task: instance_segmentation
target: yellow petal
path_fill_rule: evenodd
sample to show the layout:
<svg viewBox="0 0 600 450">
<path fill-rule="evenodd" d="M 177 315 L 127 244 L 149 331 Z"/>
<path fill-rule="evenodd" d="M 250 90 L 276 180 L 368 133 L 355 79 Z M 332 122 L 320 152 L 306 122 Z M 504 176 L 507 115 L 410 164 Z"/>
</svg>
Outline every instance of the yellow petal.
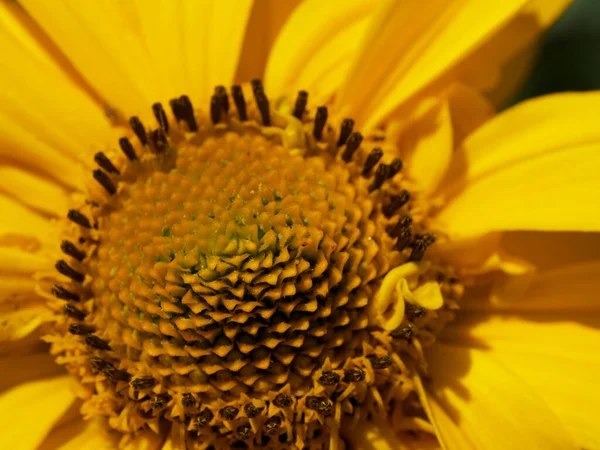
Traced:
<svg viewBox="0 0 600 450">
<path fill-rule="evenodd" d="M 47 347 L 43 346 L 39 350 L 31 353 L 23 352 L 15 352 L 5 355 L 0 358 L 0 366 L 10 370 L 3 370 L 0 374 L 0 393 L 21 384 L 38 379 L 47 378 L 64 374 L 64 369 L 55 363 L 54 359 L 48 352 Z"/>
<path fill-rule="evenodd" d="M 118 434 L 110 431 L 98 420 L 84 421 L 80 416 L 75 420 L 73 420 L 53 430 L 38 449 L 39 450 L 118 450 Z"/>
<path fill-rule="evenodd" d="M 457 67 L 455 76 L 464 83 L 485 94 L 497 106 L 503 105 L 514 96 L 525 80 L 535 61 L 535 41 L 539 40 L 543 33 L 564 11 L 574 0 L 530 0 L 519 14 L 502 27 L 493 37 L 466 59 Z"/>
<path fill-rule="evenodd" d="M 345 439 L 350 445 L 349 449 L 362 450 L 430 450 L 440 448 L 435 439 L 422 436 L 416 437 L 412 437 L 408 435 L 400 435 L 393 427 L 386 423 L 372 420 L 363 420 L 357 426 L 346 430 L 343 434 Z"/>
<path fill-rule="evenodd" d="M 530 312 L 517 315 L 511 314 L 470 314 L 459 324 L 453 325 L 447 338 L 464 346 L 469 345 L 487 348 L 485 353 L 528 384 L 561 421 L 576 441 L 576 448 L 600 448 L 600 431 L 597 426 L 597 406 L 600 401 L 600 385 L 596 375 L 600 369 L 600 356 L 596 350 L 600 346 L 599 315 L 586 312 L 570 312 L 563 310 L 557 313 Z M 565 303 L 571 300 L 569 296 L 564 298 Z"/>
<path fill-rule="evenodd" d="M 69 204 L 69 200 L 65 190 L 54 183 L 17 168 L 8 166 L 0 166 L 0 178 L 2 182 L 0 189 L 14 197 L 26 205 L 53 216 L 61 216 L 67 211 Z"/>
<path fill-rule="evenodd" d="M 479 93 L 473 89 L 465 85 L 458 83 L 454 83 L 448 90 L 447 95 L 452 123 L 454 141 L 454 145 L 457 146 L 469 135 L 495 115 L 495 111 L 491 104 Z"/>
<path fill-rule="evenodd" d="M 451 198 L 438 218 L 439 225 L 454 239 L 467 238 L 480 234 L 501 230 L 582 231 L 595 231 L 600 229 L 600 215 L 594 213 L 600 197 L 599 179 L 594 169 L 600 146 L 600 129 L 591 117 L 600 105 L 600 93 L 583 94 L 560 94 L 532 100 L 510 109 L 479 129 L 465 141 L 449 173 L 450 182 L 439 190 Z"/>
<path fill-rule="evenodd" d="M 431 383 L 429 387 L 434 394 L 436 399 L 476 448 L 492 449 L 523 448 L 545 450 L 574 448 L 574 443 L 559 419 L 532 387 L 519 378 L 518 367 L 515 372 L 509 372 L 484 351 L 442 344 L 436 344 L 429 355 Z"/>
<path fill-rule="evenodd" d="M 23 250 L 16 247 L 8 247 L 2 246 L 0 249 L 0 274 L 31 274 L 36 272 L 52 270 L 54 262 L 53 260 L 41 254 Z"/>
<path fill-rule="evenodd" d="M 70 159 L 91 164 L 93 152 L 100 150 L 112 143 L 114 137 L 109 130 L 110 124 L 102 108 L 60 67 L 38 40 L 39 36 L 23 25 L 29 18 L 25 16 L 20 8 L 12 2 L 1 2 L 0 7 L 0 46 L 3 52 L 3 65 L 0 74 L 0 84 L 11 88 L 0 91 L 0 122 L 5 130 L 4 117 L 18 125 L 26 132 L 32 135 L 31 139 L 39 142 Z M 44 155 L 43 148 L 35 149 L 21 149 L 17 146 L 11 146 L 11 139 L 4 141 L 3 151 L 14 153 L 13 158 L 23 162 L 25 155 L 18 155 L 26 151 L 37 154 L 39 161 L 31 158 L 31 165 L 44 169 L 44 161 L 53 155 Z"/>
<path fill-rule="evenodd" d="M 444 0 L 427 0 L 418 2 L 400 2 L 390 1 L 373 22 L 343 89 L 341 98 L 350 105 L 350 115 L 366 129 L 372 128 L 399 106 L 456 64 L 467 55 L 478 47 L 522 8 L 526 0 L 512 0 L 492 3 L 484 0 L 467 0 L 451 2 Z"/>
<path fill-rule="evenodd" d="M 254 3 L 248 22 L 236 75 L 236 82 L 246 82 L 254 78 L 263 77 L 267 59 L 272 46 L 276 39 L 279 32 L 301 0 L 290 0 L 286 1 L 274 0 L 262 0 Z"/>
<path fill-rule="evenodd" d="M 67 410 L 74 400 L 74 396 L 69 389 L 70 378 L 66 376 L 25 383 L 3 393 L 0 397 L 0 410 L 2 414 L 2 447 L 18 450 L 34 450 L 44 439 L 55 424 Z"/>
<path fill-rule="evenodd" d="M 139 115 L 146 119 L 151 118 L 150 105 L 156 101 L 167 102 L 170 98 L 186 93 L 197 106 L 205 106 L 215 84 L 229 85 L 233 80 L 246 23 L 252 2 L 248 0 L 230 0 L 215 2 L 200 2 L 152 0 L 132 3 L 113 0 L 91 3 L 74 0 L 56 1 L 51 5 L 33 0 L 26 0 L 22 4 L 67 56 L 73 64 L 110 104 L 128 115 Z"/>
<path fill-rule="evenodd" d="M 0 210 L 3 214 L 2 222 L 0 220 L 0 236 L 5 235 L 13 235 L 30 236 L 35 238 L 42 242 L 47 243 L 58 242 L 57 227 L 48 220 L 37 214 L 28 208 L 13 200 L 0 195 Z"/>
<path fill-rule="evenodd" d="M 53 316 L 46 306 L 35 303 L 31 305 L 19 305 L 19 309 L 10 308 L 7 312 L 4 304 L 0 310 L 0 341 L 12 341 L 22 339 L 35 331 L 42 324 L 51 320 Z"/>
<path fill-rule="evenodd" d="M 362 0 L 339 0 L 324 2 L 317 0 L 309 0 L 301 3 L 293 12 L 281 31 L 269 56 L 265 72 L 265 86 L 267 93 L 275 97 L 286 94 L 295 96 L 296 92 L 301 89 L 310 90 L 311 98 L 318 95 L 316 89 L 321 85 L 320 98 L 339 86 L 341 73 L 347 70 L 353 54 L 357 51 L 365 31 L 365 25 L 376 6 L 373 2 Z M 333 70 L 334 79 L 326 86 L 319 84 L 319 76 L 329 76 L 328 70 Z"/>
<path fill-rule="evenodd" d="M 119 444 L 119 448 L 122 450 L 156 450 L 162 447 L 165 440 L 163 436 L 157 434 L 150 430 L 144 430 L 132 435 L 124 435 Z"/>
</svg>

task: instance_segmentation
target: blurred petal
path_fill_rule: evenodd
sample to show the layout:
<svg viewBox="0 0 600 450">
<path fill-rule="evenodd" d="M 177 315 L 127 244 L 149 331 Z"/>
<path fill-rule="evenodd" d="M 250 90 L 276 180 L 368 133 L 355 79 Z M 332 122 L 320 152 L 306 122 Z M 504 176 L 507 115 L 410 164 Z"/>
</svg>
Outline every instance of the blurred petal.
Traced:
<svg viewBox="0 0 600 450">
<path fill-rule="evenodd" d="M 54 429 L 37 450 L 114 450 L 118 449 L 118 435 L 112 434 L 97 420 L 85 421 L 80 417 Z"/>
<path fill-rule="evenodd" d="M 456 83 L 450 87 L 447 94 L 452 122 L 454 141 L 454 145 L 457 146 L 469 135 L 482 125 L 491 119 L 495 114 L 494 109 L 482 95 L 473 89 L 465 85 Z"/>
<path fill-rule="evenodd" d="M 274 44 L 268 59 L 265 74 L 265 87 L 267 92 L 274 97 L 285 95 L 295 95 L 298 90 L 305 89 L 309 91 L 311 100 L 318 101 L 324 99 L 340 86 L 354 54 L 358 51 L 372 13 L 377 7 L 376 3 L 363 0 L 339 0 L 324 2 L 317 0 L 306 0 L 295 9 L 282 29 Z M 327 78 L 327 82 L 320 83 L 322 77 Z"/>
<path fill-rule="evenodd" d="M 47 378 L 59 375 L 64 374 L 64 369 L 55 363 L 54 359 L 48 352 L 47 346 L 40 345 L 37 351 L 31 353 L 23 352 L 15 352 L 4 355 L 0 358 L 0 367 L 7 368 L 0 373 L 0 393 L 21 384 L 38 379 Z"/>
<path fill-rule="evenodd" d="M 68 409 L 74 401 L 74 397 L 68 387 L 70 378 L 66 376 L 25 383 L 5 392 L 0 395 L 0 410 L 2 414 L 2 445 L 6 448 L 17 450 L 34 450 L 41 444 L 54 425 Z"/>
<path fill-rule="evenodd" d="M 519 379 L 519 372 L 510 372 L 484 351 L 450 345 L 436 344 L 429 355 L 431 383 L 429 388 L 434 394 L 435 399 L 447 413 L 476 448 L 494 449 L 523 448 L 545 450 L 574 448 L 575 444 L 561 422 L 543 399 L 539 397 L 531 386 Z M 441 427 L 445 419 L 435 417 Z M 450 442 L 448 448 L 453 448 Z M 453 427 L 449 430 L 452 434 Z"/>
<path fill-rule="evenodd" d="M 45 218 L 19 203 L 0 194 L 0 210 L 3 214 L 2 222 L 0 220 L 0 236 L 5 235 L 11 235 L 30 236 L 37 239 L 43 243 L 56 243 L 58 238 L 58 227 Z"/>
<path fill-rule="evenodd" d="M 568 231 L 600 231 L 600 216 L 597 205 L 600 200 L 600 180 L 595 169 L 600 153 L 600 129 L 595 122 L 594 115 L 600 104 L 600 93 L 582 94 L 560 94 L 532 100 L 519 105 L 498 116 L 466 139 L 448 175 L 449 184 L 443 187 L 443 193 L 451 198 L 438 217 L 438 224 L 454 239 L 460 239 L 494 231 L 511 230 Z"/>
<path fill-rule="evenodd" d="M 451 2 L 444 0 L 427 0 L 418 2 L 402 2 L 390 1 L 372 22 L 370 29 L 343 89 L 341 98 L 350 105 L 349 114 L 364 128 L 369 129 L 376 125 L 390 113 L 481 45 L 522 8 L 527 0 L 514 0 L 491 3 L 481 0 L 466 0 Z"/>
</svg>

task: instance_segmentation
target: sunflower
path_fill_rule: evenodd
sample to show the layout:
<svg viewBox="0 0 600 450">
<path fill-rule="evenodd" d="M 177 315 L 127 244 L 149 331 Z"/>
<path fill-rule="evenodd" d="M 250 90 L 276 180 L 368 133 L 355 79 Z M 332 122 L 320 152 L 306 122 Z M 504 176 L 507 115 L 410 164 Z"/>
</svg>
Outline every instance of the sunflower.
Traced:
<svg viewBox="0 0 600 450">
<path fill-rule="evenodd" d="M 534 38 L 562 12 L 567 1 L 511 1 L 334 2 L 306 1 L 299 3 L 232 1 L 209 2 L 25 1 L 0 3 L 0 40 L 3 50 L 2 132 L 0 340 L 3 443 L 7 448 L 128 448 L 132 449 L 323 448 L 399 449 L 404 448 L 600 448 L 594 406 L 598 404 L 597 318 L 599 223 L 594 211 L 599 199 L 596 172 L 599 94 L 562 94 L 529 101 L 496 115 L 495 108 L 518 82 Z"/>
</svg>

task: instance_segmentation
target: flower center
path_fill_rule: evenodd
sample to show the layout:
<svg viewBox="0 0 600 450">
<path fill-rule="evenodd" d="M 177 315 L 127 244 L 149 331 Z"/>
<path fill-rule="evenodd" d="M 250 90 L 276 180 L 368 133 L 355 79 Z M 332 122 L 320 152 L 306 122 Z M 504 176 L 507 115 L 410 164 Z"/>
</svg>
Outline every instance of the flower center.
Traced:
<svg viewBox="0 0 600 450">
<path fill-rule="evenodd" d="M 94 178 L 106 192 L 68 215 L 79 238 L 62 242 L 67 259 L 57 262 L 57 270 L 72 283 L 55 285 L 53 307 L 64 311 L 50 340 L 58 361 L 79 377 L 87 391 L 84 412 L 108 417 L 111 427 L 128 434 L 148 426 L 158 432 L 166 421 L 191 438 L 225 449 L 240 443 L 265 445 L 335 443 L 343 417 L 365 418 L 371 414 L 424 416 L 412 406 L 416 393 L 412 378 L 422 362 L 420 336 L 430 339 L 450 315 L 442 294 L 451 292 L 449 271 L 424 260 L 425 251 L 436 239 L 410 216 L 414 200 L 404 187 L 399 159 L 385 163 L 377 141 L 363 138 L 346 118 L 337 133 L 327 126 L 327 108 L 319 107 L 313 117 L 306 109 L 306 93 L 300 93 L 291 114 L 273 112 L 259 81 L 253 82 L 255 103 L 246 105 L 241 87 L 233 87 L 231 97 L 219 86 L 211 100 L 210 120 L 194 110 L 186 96 L 172 101 L 173 121 L 157 103 L 153 108 L 159 127 L 149 133 L 135 117 L 130 122 L 139 146 L 124 137 L 119 143 L 125 157 L 117 162 L 99 153 Z M 230 100 L 236 105 L 237 114 L 229 109 Z"/>
</svg>

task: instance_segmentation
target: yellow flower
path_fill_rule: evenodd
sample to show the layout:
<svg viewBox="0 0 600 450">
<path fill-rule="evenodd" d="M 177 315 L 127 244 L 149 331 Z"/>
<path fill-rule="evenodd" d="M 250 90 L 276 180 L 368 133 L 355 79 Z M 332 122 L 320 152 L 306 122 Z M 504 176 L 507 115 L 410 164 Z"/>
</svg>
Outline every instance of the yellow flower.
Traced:
<svg viewBox="0 0 600 450">
<path fill-rule="evenodd" d="M 401 448 L 598 448 L 597 328 L 598 221 L 598 93 L 557 95 L 526 102 L 494 117 L 493 105 L 503 102 L 528 65 L 523 58 L 539 33 L 562 12 L 567 0 L 371 2 L 310 0 L 300 3 L 233 1 L 48 2 L 25 0 L 0 4 L 0 45 L 2 50 L 0 226 L 0 407 L 5 448 L 173 449 L 251 447 L 396 449 Z"/>
</svg>

